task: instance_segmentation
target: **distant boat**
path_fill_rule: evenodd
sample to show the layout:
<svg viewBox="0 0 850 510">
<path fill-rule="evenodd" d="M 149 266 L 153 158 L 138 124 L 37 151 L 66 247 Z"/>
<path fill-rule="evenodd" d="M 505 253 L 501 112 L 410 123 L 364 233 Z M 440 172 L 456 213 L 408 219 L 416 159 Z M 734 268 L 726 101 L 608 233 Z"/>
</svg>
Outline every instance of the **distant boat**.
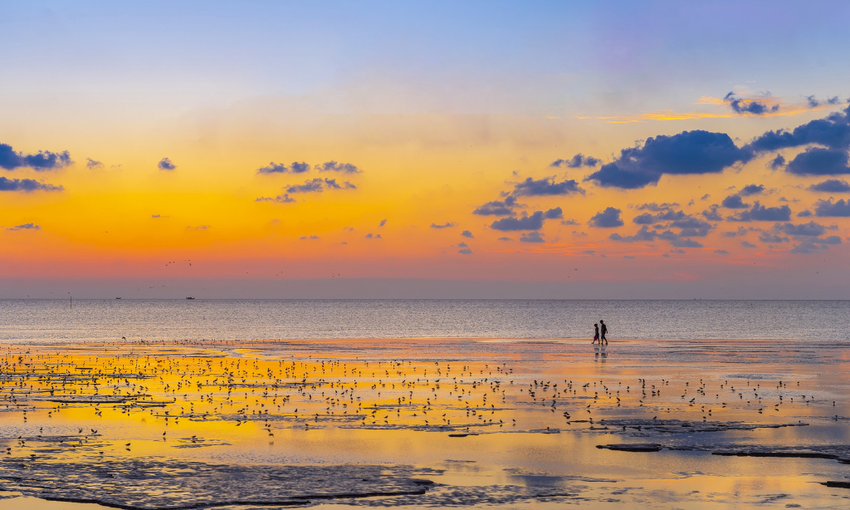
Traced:
<svg viewBox="0 0 850 510">
<path fill-rule="evenodd" d="M 114 298 L 117 300 L 121 300 L 123 298 L 119 297 Z"/>
<path fill-rule="evenodd" d="M 189 296 L 191 297 L 186 297 L 187 300 L 193 300 L 196 298 Z"/>
</svg>

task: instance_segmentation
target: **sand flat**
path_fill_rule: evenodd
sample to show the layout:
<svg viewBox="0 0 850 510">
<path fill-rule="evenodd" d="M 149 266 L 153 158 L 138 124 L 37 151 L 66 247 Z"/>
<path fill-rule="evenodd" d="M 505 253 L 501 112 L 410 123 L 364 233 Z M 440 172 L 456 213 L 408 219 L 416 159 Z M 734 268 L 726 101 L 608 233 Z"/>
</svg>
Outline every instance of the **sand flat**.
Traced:
<svg viewBox="0 0 850 510">
<path fill-rule="evenodd" d="M 603 349 L 583 340 L 326 340 L 225 343 L 5 345 L 0 358 L 1 491 L 3 508 L 29 508 L 33 498 L 121 508 L 254 508 L 262 506 L 471 506 L 542 507 L 575 504 L 590 508 L 629 508 L 658 505 L 685 508 L 846 507 L 850 490 L 823 483 L 850 481 L 847 351 L 843 345 L 780 341 L 615 341 Z"/>
</svg>

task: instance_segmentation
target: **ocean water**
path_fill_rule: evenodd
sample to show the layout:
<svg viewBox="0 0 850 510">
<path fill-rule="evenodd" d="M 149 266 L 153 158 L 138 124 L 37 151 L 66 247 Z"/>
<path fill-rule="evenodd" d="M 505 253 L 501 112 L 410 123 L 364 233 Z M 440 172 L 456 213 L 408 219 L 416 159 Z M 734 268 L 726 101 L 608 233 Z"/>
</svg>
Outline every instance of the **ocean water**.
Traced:
<svg viewBox="0 0 850 510">
<path fill-rule="evenodd" d="M 601 319 L 609 324 L 609 339 L 662 339 L 777 340 L 835 342 L 850 340 L 850 301 L 710 301 L 642 300 L 628 301 L 606 300 L 74 300 L 0 300 L 0 342 L 81 342 L 127 340 L 166 341 L 215 339 L 232 340 L 395 338 L 493 338 L 529 339 L 592 338 L 594 323 Z"/>
</svg>

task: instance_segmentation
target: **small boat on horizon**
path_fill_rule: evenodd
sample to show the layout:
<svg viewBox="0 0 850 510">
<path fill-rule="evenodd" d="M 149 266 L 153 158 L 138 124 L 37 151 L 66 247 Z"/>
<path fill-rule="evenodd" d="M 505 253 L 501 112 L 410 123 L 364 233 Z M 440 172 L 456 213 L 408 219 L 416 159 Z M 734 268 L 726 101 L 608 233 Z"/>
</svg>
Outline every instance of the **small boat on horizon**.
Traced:
<svg viewBox="0 0 850 510">
<path fill-rule="evenodd" d="M 187 300 L 193 300 L 196 298 L 189 296 L 191 297 L 186 297 Z"/>
</svg>

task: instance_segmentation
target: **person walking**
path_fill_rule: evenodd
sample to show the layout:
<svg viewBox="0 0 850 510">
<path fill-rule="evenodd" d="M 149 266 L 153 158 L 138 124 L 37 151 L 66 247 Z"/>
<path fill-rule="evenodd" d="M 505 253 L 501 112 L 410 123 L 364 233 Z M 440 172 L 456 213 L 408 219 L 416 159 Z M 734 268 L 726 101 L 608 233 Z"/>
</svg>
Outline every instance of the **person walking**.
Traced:
<svg viewBox="0 0 850 510">
<path fill-rule="evenodd" d="M 592 344 L 596 344 L 600 339 L 600 334 L 599 327 L 598 323 L 593 325 L 595 326 L 594 327 L 595 331 L 593 339 Z"/>
<path fill-rule="evenodd" d="M 600 344 L 604 344 L 607 345 L 608 343 L 606 336 L 607 332 L 608 329 L 603 320 L 600 320 L 601 327 L 601 331 Z"/>
</svg>

